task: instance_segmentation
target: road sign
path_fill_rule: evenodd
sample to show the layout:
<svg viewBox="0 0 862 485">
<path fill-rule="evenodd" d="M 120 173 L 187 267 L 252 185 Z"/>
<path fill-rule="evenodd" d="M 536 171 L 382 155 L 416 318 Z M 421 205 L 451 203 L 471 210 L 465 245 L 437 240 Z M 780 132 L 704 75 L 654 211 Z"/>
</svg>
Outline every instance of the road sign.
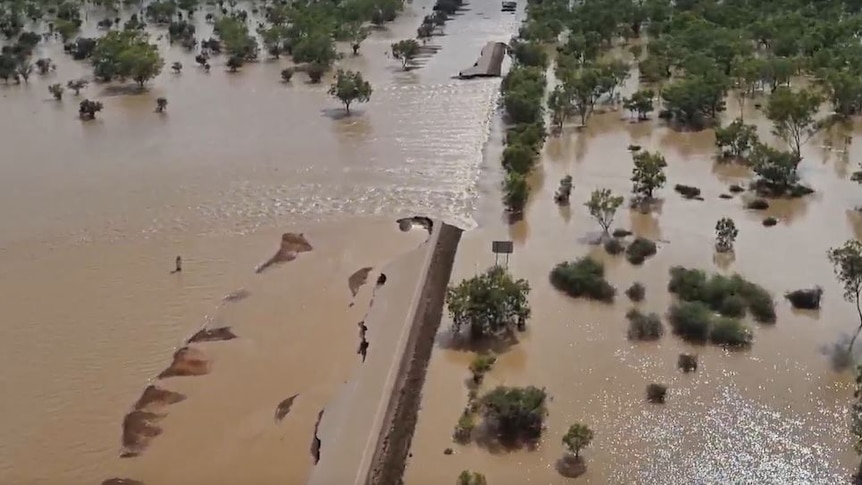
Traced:
<svg viewBox="0 0 862 485">
<path fill-rule="evenodd" d="M 508 261 L 509 255 L 513 253 L 514 246 L 512 241 L 492 241 L 492 251 L 495 255 L 495 264 L 498 264 L 498 259 L 500 254 L 504 254 L 506 266 L 508 266 Z"/>
</svg>

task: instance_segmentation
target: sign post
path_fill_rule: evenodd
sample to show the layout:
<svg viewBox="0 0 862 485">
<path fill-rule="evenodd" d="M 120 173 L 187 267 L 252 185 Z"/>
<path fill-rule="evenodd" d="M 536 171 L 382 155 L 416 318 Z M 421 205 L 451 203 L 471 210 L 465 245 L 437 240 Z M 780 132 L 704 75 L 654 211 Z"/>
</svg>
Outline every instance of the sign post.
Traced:
<svg viewBox="0 0 862 485">
<path fill-rule="evenodd" d="M 495 265 L 499 265 L 499 256 L 503 253 L 505 256 L 505 264 L 507 268 L 508 266 L 509 255 L 513 253 L 514 246 L 512 241 L 492 241 L 492 251 L 495 255 Z"/>
</svg>

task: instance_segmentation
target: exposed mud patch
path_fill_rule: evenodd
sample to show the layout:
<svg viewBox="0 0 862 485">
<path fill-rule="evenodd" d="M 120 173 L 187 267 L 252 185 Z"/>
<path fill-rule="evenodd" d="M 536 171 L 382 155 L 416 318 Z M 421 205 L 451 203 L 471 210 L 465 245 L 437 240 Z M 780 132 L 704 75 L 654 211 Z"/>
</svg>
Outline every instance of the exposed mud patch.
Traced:
<svg viewBox="0 0 862 485">
<path fill-rule="evenodd" d="M 311 444 L 310 451 L 314 461 L 315 466 L 319 462 L 321 454 L 321 447 L 322 443 L 318 435 L 319 426 L 322 419 L 324 412 L 322 408 L 318 414 L 317 420 L 315 424 L 312 442 Z"/>
<path fill-rule="evenodd" d="M 371 267 L 365 267 L 358 270 L 349 277 L 348 281 L 348 285 L 350 289 L 352 296 L 355 297 L 362 285 L 366 283 L 369 275 L 372 269 Z"/>
<path fill-rule="evenodd" d="M 294 394 L 280 402 L 276 408 L 274 417 L 277 422 L 279 422 L 284 419 L 287 415 L 292 407 L 293 403 L 298 396 L 298 394 Z"/>
<path fill-rule="evenodd" d="M 159 374 L 158 378 L 161 379 L 178 376 L 197 376 L 209 374 L 210 369 L 210 365 L 201 351 L 197 349 L 186 346 L 181 348 L 174 353 L 172 362 L 170 366 Z"/>
<path fill-rule="evenodd" d="M 313 248 L 302 233 L 284 233 L 282 236 L 281 245 L 276 254 L 267 261 L 257 268 L 256 272 L 260 273 L 274 264 L 295 260 L 299 253 L 311 251 Z"/>
<path fill-rule="evenodd" d="M 164 416 L 151 412 L 137 410 L 139 411 L 133 411 L 124 417 L 122 428 L 123 428 L 122 440 L 123 450 L 120 457 L 131 457 L 138 456 L 149 444 L 152 439 L 161 434 L 162 430 L 157 424 Z"/>
<path fill-rule="evenodd" d="M 231 331 L 230 327 L 219 327 L 210 329 L 208 328 L 201 329 L 190 338 L 187 343 L 206 342 L 223 341 L 235 339 L 238 337 Z"/>
<path fill-rule="evenodd" d="M 148 385 L 134 406 L 134 410 L 139 411 L 145 410 L 152 411 L 162 407 L 178 403 L 185 400 L 186 396 L 180 393 L 160 388 L 154 385 Z"/>
<path fill-rule="evenodd" d="M 127 478 L 111 478 L 103 481 L 100 485 L 144 485 L 144 483 L 140 481 Z"/>
</svg>

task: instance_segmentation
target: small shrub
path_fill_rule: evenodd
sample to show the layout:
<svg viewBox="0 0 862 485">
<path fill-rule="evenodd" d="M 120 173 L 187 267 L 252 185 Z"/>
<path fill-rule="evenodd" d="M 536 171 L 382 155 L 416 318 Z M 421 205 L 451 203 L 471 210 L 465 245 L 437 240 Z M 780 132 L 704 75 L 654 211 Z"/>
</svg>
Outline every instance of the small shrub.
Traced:
<svg viewBox="0 0 862 485">
<path fill-rule="evenodd" d="M 778 221 L 776 218 L 772 217 L 767 217 L 762 221 L 763 226 L 767 227 L 771 227 L 777 225 Z"/>
<path fill-rule="evenodd" d="M 606 302 L 612 302 L 617 291 L 604 279 L 604 266 L 600 262 L 588 257 L 584 257 L 576 261 L 561 263 L 555 266 L 550 275 L 550 281 L 555 288 L 573 297 L 585 297 Z"/>
<path fill-rule="evenodd" d="M 632 232 L 625 229 L 620 228 L 616 229 L 611 233 L 614 238 L 624 238 L 629 236 L 632 235 Z"/>
<path fill-rule="evenodd" d="M 737 274 L 729 277 L 718 274 L 714 274 L 708 279 L 703 271 L 678 267 L 674 267 L 670 269 L 671 279 L 667 289 L 678 296 L 681 300 L 689 302 L 702 302 L 714 311 L 729 316 L 743 316 L 738 309 L 737 297 L 743 300 L 747 309 L 755 320 L 762 323 L 771 323 L 775 321 L 776 317 L 773 300 L 770 294 L 763 288 L 746 280 Z"/>
<path fill-rule="evenodd" d="M 734 197 L 730 194 L 727 194 L 723 193 L 719 195 L 719 198 L 724 199 L 730 199 Z"/>
<path fill-rule="evenodd" d="M 785 298 L 789 301 L 794 308 L 814 310 L 820 308 L 820 304 L 823 291 L 821 287 L 818 286 L 811 289 L 801 289 L 792 291 L 785 294 Z"/>
<path fill-rule="evenodd" d="M 484 475 L 480 473 L 476 472 L 472 472 L 468 470 L 462 471 L 457 480 L 456 485 L 487 485 L 487 481 Z"/>
<path fill-rule="evenodd" d="M 490 371 L 496 361 L 496 356 L 492 354 L 479 354 L 481 355 L 476 355 L 470 364 L 470 369 L 473 375 L 473 380 L 475 384 L 480 384 L 484 376 L 484 374 Z"/>
<path fill-rule="evenodd" d="M 678 367 L 686 373 L 692 372 L 697 370 L 698 366 L 698 362 L 697 355 L 691 354 L 681 353 L 678 358 Z"/>
<path fill-rule="evenodd" d="M 640 282 L 634 282 L 625 292 L 632 302 L 639 302 L 643 300 L 645 296 L 645 288 Z"/>
<path fill-rule="evenodd" d="M 747 282 L 743 289 L 743 295 L 746 299 L 748 303 L 748 309 L 754 319 L 761 323 L 774 323 L 776 320 L 776 315 L 774 307 L 774 302 L 771 296 L 766 290 L 759 286 L 751 283 Z"/>
<path fill-rule="evenodd" d="M 675 191 L 679 193 L 684 197 L 688 199 L 693 199 L 699 197 L 701 193 L 700 189 L 696 187 L 679 184 L 676 184 L 674 188 Z"/>
<path fill-rule="evenodd" d="M 453 433 L 453 438 L 456 442 L 464 444 L 470 441 L 473 431 L 475 428 L 475 419 L 472 413 L 465 409 L 458 421 L 458 422 Z"/>
<path fill-rule="evenodd" d="M 671 278 L 667 289 L 672 293 L 676 294 L 681 300 L 688 301 L 697 301 L 702 299 L 705 291 L 707 280 L 705 273 L 701 270 L 684 268 L 684 267 L 677 266 L 670 269 L 670 274 Z"/>
<path fill-rule="evenodd" d="M 281 75 L 282 81 L 286 83 L 290 82 L 295 72 L 295 69 L 291 68 L 286 68 L 281 71 Z"/>
<path fill-rule="evenodd" d="M 626 259 L 632 264 L 638 265 L 643 263 L 645 259 L 654 255 L 657 253 L 657 247 L 654 242 L 646 238 L 638 237 L 626 248 Z"/>
<path fill-rule="evenodd" d="M 554 196 L 555 202 L 560 205 L 568 205 L 569 203 L 570 195 L 573 188 L 572 177 L 571 175 L 565 175 L 560 181 L 560 185 L 557 191 Z"/>
<path fill-rule="evenodd" d="M 750 345 L 753 339 L 752 330 L 739 320 L 725 317 L 719 317 L 714 320 L 710 333 L 709 338 L 712 343 L 729 347 L 744 347 Z"/>
<path fill-rule="evenodd" d="M 708 307 L 704 304 L 700 302 L 681 302 L 671 306 L 669 310 L 668 319 L 674 333 L 686 340 L 699 343 L 704 343 L 708 340 L 710 327 L 710 323 L 712 316 Z"/>
<path fill-rule="evenodd" d="M 607 253 L 611 255 L 617 255 L 623 252 L 626 248 L 619 239 L 615 238 L 610 238 L 605 241 L 604 246 Z"/>
<path fill-rule="evenodd" d="M 769 203 L 765 199 L 757 198 L 747 203 L 746 206 L 747 209 L 756 210 L 765 210 L 769 208 Z"/>
<path fill-rule="evenodd" d="M 662 384 L 652 383 L 646 387 L 647 400 L 652 403 L 660 404 L 664 404 L 666 400 L 667 386 Z"/>
<path fill-rule="evenodd" d="M 629 325 L 627 335 L 630 340 L 637 340 L 646 341 L 659 339 L 664 333 L 663 325 L 659 316 L 656 313 L 644 314 L 636 309 L 632 309 L 627 312 L 626 317 L 629 321 Z"/>
<path fill-rule="evenodd" d="M 733 184 L 729 186 L 728 190 L 732 193 L 736 194 L 737 193 L 743 192 L 745 189 L 739 185 L 735 184 Z"/>
</svg>

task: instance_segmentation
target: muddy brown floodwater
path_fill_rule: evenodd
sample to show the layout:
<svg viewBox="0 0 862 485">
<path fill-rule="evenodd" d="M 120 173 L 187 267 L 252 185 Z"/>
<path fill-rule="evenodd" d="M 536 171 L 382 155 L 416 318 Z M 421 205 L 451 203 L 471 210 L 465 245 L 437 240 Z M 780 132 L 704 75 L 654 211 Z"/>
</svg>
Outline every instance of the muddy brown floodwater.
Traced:
<svg viewBox="0 0 862 485">
<path fill-rule="evenodd" d="M 851 305 L 843 301 L 825 254 L 827 249 L 862 234 L 855 206 L 862 204 L 862 191 L 848 178 L 862 152 L 857 143 L 843 156 L 842 132 L 819 136 L 806 145 L 800 176 L 818 192 L 802 200 L 776 202 L 767 212 L 746 211 L 740 195 L 727 200 L 719 198 L 732 183 L 745 183 L 751 175 L 746 169 L 715 164 L 712 132 L 678 133 L 654 121 L 632 124 L 624 112 L 611 112 L 593 117 L 583 132 L 568 126 L 559 138 L 549 138 L 540 167 L 533 179 L 534 190 L 523 221 L 511 226 L 491 217 L 480 220 L 481 229 L 463 234 L 452 281 L 469 277 L 493 263 L 490 240 L 511 238 L 516 246 L 508 265 L 515 275 L 530 280 L 532 316 L 519 342 L 503 352 L 481 388 L 486 390 L 500 384 L 545 386 L 551 396 L 546 431 L 536 451 L 491 451 L 474 443 L 462 447 L 452 442 L 451 433 L 467 401 L 468 365 L 473 354 L 453 348 L 445 317 L 431 361 L 405 484 L 451 483 L 464 468 L 485 474 L 491 485 L 580 483 L 585 485 L 772 484 L 819 485 L 848 484 L 857 463 L 849 441 L 847 410 L 852 394 L 852 375 L 832 369 L 829 349 L 846 341 L 859 322 Z M 779 317 L 776 325 L 754 325 L 755 341 L 750 351 L 728 352 L 712 346 L 690 346 L 668 332 L 658 343 L 632 343 L 626 339 L 626 312 L 632 305 L 622 292 L 636 280 L 646 285 L 646 298 L 639 308 L 664 314 L 671 300 L 667 291 L 668 271 L 674 264 L 740 274 L 773 292 Z M 583 206 L 591 191 L 602 186 L 627 195 L 631 189 L 631 143 L 662 152 L 669 163 L 660 211 L 647 215 L 625 209 L 618 212 L 615 225 L 660 241 L 657 255 L 638 268 L 585 243 L 600 230 Z M 608 305 L 569 298 L 551 288 L 547 275 L 555 263 L 591 254 L 606 262 L 607 278 L 619 290 L 615 305 Z M 588 473 L 574 480 L 559 476 L 554 465 L 563 452 L 561 437 L 572 422 L 586 423 L 596 432 L 592 445 L 584 451 Z M 720 267 L 713 260 L 714 225 L 724 215 L 734 219 L 739 230 L 734 261 Z M 822 285 L 826 295 L 820 312 L 795 312 L 783 297 L 785 291 Z M 559 181 L 565 174 L 572 174 L 575 187 L 569 208 L 558 208 L 552 199 Z M 645 386 L 653 381 L 670 385 L 667 405 L 646 404 Z M 696 374 L 682 374 L 675 367 L 680 352 L 699 353 L 700 367 Z M 671 188 L 677 183 L 701 187 L 705 201 L 685 200 Z M 758 125 L 760 136 L 774 143 L 768 125 L 752 106 L 745 119 Z M 766 216 L 778 217 L 779 225 L 767 229 L 760 224 Z M 738 104 L 729 100 L 729 116 L 737 116 Z"/>
<path fill-rule="evenodd" d="M 219 58 L 208 75 L 196 67 L 192 55 L 159 39 L 167 65 L 180 60 L 186 67 L 179 76 L 165 69 L 144 94 L 92 83 L 81 94 L 106 106 L 93 123 L 77 120 L 77 100 L 69 91 L 61 103 L 49 98 L 48 85 L 90 75 L 89 66 L 69 60 L 56 40 L 40 44 L 34 56 L 54 58 L 58 71 L 21 85 L 0 85 L 0 135 L 7 154 L 0 158 L 0 299 L 3 308 L 0 399 L 0 484 L 96 484 L 113 477 L 135 479 L 148 485 L 240 483 L 303 483 L 312 464 L 309 446 L 320 409 L 357 363 L 356 324 L 367 310 L 374 284 L 365 283 L 353 299 L 347 279 L 360 268 L 371 267 L 370 282 L 389 264 L 416 247 L 428 236 L 423 229 L 399 232 L 396 218 L 432 214 L 469 228 L 480 199 L 483 148 L 489 136 L 500 80 L 456 81 L 451 76 L 472 63 L 487 40 L 507 41 L 519 23 L 517 16 L 501 14 L 495 2 L 479 3 L 447 24 L 446 35 L 432 39 L 442 49 L 411 72 L 401 72 L 399 63 L 384 54 L 392 42 L 412 36 L 433 2 L 417 0 L 394 22 L 364 41 L 360 57 L 346 56 L 339 65 L 360 71 L 375 87 L 371 101 L 346 118 L 325 85 L 307 85 L 301 75 L 284 85 L 279 74 L 289 61 L 260 61 L 230 75 Z M 148 403 L 159 431 L 137 457 L 121 459 L 123 419 L 150 383 L 185 398 L 172 404 Z M 229 327 L 237 339 L 191 343 L 189 355 L 205 360 L 206 375 L 154 380 L 171 362 L 172 354 L 205 324 L 212 328 Z M 274 254 L 284 232 L 303 233 L 314 249 L 257 275 L 254 270 Z M 282 420 L 274 419 L 280 404 L 297 394 Z M 154 114 L 155 98 L 169 98 L 167 113 Z M 199 14 L 198 38 L 208 38 L 212 30 Z M 183 256 L 183 273 L 170 275 L 177 254 Z"/>
</svg>

